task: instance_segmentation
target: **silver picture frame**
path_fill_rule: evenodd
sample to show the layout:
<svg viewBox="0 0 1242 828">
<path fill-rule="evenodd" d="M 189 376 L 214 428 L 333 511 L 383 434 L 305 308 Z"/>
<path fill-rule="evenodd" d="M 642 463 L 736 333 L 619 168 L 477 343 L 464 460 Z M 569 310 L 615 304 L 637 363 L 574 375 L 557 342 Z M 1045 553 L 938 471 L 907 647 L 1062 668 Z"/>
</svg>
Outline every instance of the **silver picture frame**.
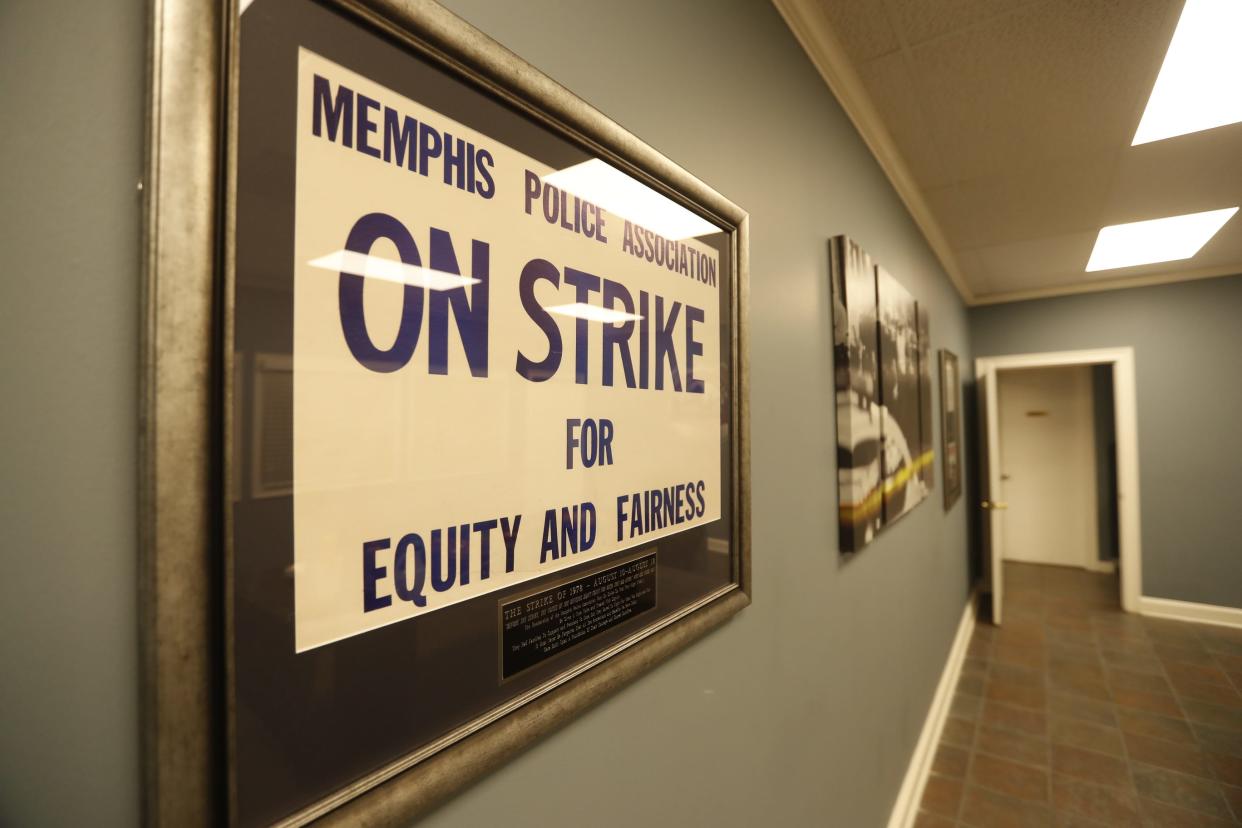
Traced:
<svg viewBox="0 0 1242 828">
<path fill-rule="evenodd" d="M 233 823 L 230 661 L 235 634 L 232 624 L 232 491 L 239 483 L 228 462 L 236 427 L 232 352 L 236 173 L 239 10 L 237 0 L 151 0 L 144 211 L 140 431 L 140 573 L 145 824 L 187 826 Z M 729 230 L 732 250 L 729 427 L 734 584 L 670 621 L 650 629 L 566 675 L 553 686 L 479 719 L 440 744 L 425 746 L 289 815 L 278 824 L 395 825 L 408 823 L 728 620 L 751 602 L 751 548 L 748 375 L 748 216 L 743 210 L 514 54 L 431 0 L 320 0 L 323 4 L 440 66 L 667 196 Z"/>
<path fill-rule="evenodd" d="M 945 512 L 951 509 L 962 493 L 964 475 L 962 437 L 963 430 L 961 380 L 958 356 L 948 349 L 941 349 L 939 363 L 940 379 L 941 440 L 942 444 L 944 487 L 943 503 Z"/>
</svg>

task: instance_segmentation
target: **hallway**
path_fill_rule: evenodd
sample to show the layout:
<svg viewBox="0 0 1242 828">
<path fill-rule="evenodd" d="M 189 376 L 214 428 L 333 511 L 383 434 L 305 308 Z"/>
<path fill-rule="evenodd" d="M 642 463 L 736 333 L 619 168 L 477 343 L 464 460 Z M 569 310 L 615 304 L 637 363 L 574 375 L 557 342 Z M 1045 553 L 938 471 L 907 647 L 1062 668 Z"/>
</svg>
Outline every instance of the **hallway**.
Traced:
<svg viewBox="0 0 1242 828">
<path fill-rule="evenodd" d="M 1146 618 L 1120 612 L 1116 575 L 1008 562 L 1005 571 L 1005 626 L 997 629 L 983 622 L 976 628 L 922 802 L 917 828 L 1037 826 L 1237 826 L 1242 818 L 1242 630 Z"/>
</svg>

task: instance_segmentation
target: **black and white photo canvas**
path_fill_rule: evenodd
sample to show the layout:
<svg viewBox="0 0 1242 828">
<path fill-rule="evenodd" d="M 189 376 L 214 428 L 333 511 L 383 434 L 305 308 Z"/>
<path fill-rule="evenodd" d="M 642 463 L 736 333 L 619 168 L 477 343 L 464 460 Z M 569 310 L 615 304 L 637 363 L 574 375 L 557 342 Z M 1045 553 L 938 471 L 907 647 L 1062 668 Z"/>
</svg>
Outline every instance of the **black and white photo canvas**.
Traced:
<svg viewBox="0 0 1242 828">
<path fill-rule="evenodd" d="M 961 411 L 960 380 L 957 355 L 943 348 L 940 353 L 941 395 L 941 432 L 943 451 L 944 497 L 944 507 L 947 512 L 956 501 L 962 492 Z"/>
<path fill-rule="evenodd" d="M 918 343 L 920 418 L 920 432 L 919 447 L 916 458 L 920 479 L 926 491 L 930 492 L 935 487 L 934 462 L 932 384 L 929 312 L 923 303 L 917 302 L 916 307 L 918 323 Z"/>
<path fill-rule="evenodd" d="M 881 461 L 883 472 L 883 522 L 888 525 L 916 506 L 926 496 L 927 488 L 920 477 L 921 444 L 920 427 L 921 411 L 919 369 L 919 333 L 915 301 L 902 285 L 883 268 L 876 266 L 876 276 L 879 325 L 881 431 L 883 438 Z"/>
<path fill-rule="evenodd" d="M 836 408 L 839 530 L 841 554 L 857 552 L 870 542 L 882 524 L 883 470 L 882 466 L 883 418 L 880 394 L 875 275 L 870 257 L 851 240 L 841 235 L 830 242 L 830 265 L 832 288 L 834 344 L 834 381 Z"/>
</svg>

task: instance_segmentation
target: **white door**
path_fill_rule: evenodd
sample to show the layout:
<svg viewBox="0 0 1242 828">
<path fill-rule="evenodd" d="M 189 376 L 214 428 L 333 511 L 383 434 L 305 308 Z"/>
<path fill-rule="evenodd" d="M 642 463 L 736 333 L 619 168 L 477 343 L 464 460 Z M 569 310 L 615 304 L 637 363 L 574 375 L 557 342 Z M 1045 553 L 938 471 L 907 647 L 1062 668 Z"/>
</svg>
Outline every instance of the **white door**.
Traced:
<svg viewBox="0 0 1242 828">
<path fill-rule="evenodd" d="M 999 626 L 1002 621 L 1004 539 L 1002 531 L 1002 521 L 1005 504 L 994 499 L 1001 490 L 999 465 L 995 460 L 999 453 L 999 431 L 996 378 L 990 369 L 977 369 L 977 391 L 980 415 L 979 422 L 983 431 L 979 444 L 981 471 L 981 517 L 985 583 L 991 584 L 992 622 Z"/>
<path fill-rule="evenodd" d="M 997 371 L 996 389 L 999 406 L 1000 453 L 991 457 L 1001 471 L 998 498 L 1010 506 L 1002 521 L 1005 560 L 1086 568 L 1098 557 L 1098 512 L 1093 385 L 1090 365 L 1072 366 Z"/>
</svg>

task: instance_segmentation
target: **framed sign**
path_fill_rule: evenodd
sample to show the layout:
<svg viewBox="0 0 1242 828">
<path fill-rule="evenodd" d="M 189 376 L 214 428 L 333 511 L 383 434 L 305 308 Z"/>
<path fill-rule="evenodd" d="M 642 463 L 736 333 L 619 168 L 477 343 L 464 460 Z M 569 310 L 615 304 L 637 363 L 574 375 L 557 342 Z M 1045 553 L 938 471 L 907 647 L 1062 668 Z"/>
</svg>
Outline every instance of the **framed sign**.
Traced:
<svg viewBox="0 0 1242 828">
<path fill-rule="evenodd" d="M 962 493 L 962 464 L 961 441 L 962 430 L 961 413 L 961 387 L 957 355 L 943 348 L 940 352 L 940 370 L 942 441 L 944 478 L 944 510 L 950 509 Z"/>
<path fill-rule="evenodd" d="M 144 544 L 148 815 L 154 823 L 251 825 L 407 821 L 750 603 L 745 333 L 747 217 L 739 208 L 435 3 L 392 0 L 257 0 L 225 12 L 211 3 L 168 0 L 155 5 L 148 182 Z"/>
</svg>

